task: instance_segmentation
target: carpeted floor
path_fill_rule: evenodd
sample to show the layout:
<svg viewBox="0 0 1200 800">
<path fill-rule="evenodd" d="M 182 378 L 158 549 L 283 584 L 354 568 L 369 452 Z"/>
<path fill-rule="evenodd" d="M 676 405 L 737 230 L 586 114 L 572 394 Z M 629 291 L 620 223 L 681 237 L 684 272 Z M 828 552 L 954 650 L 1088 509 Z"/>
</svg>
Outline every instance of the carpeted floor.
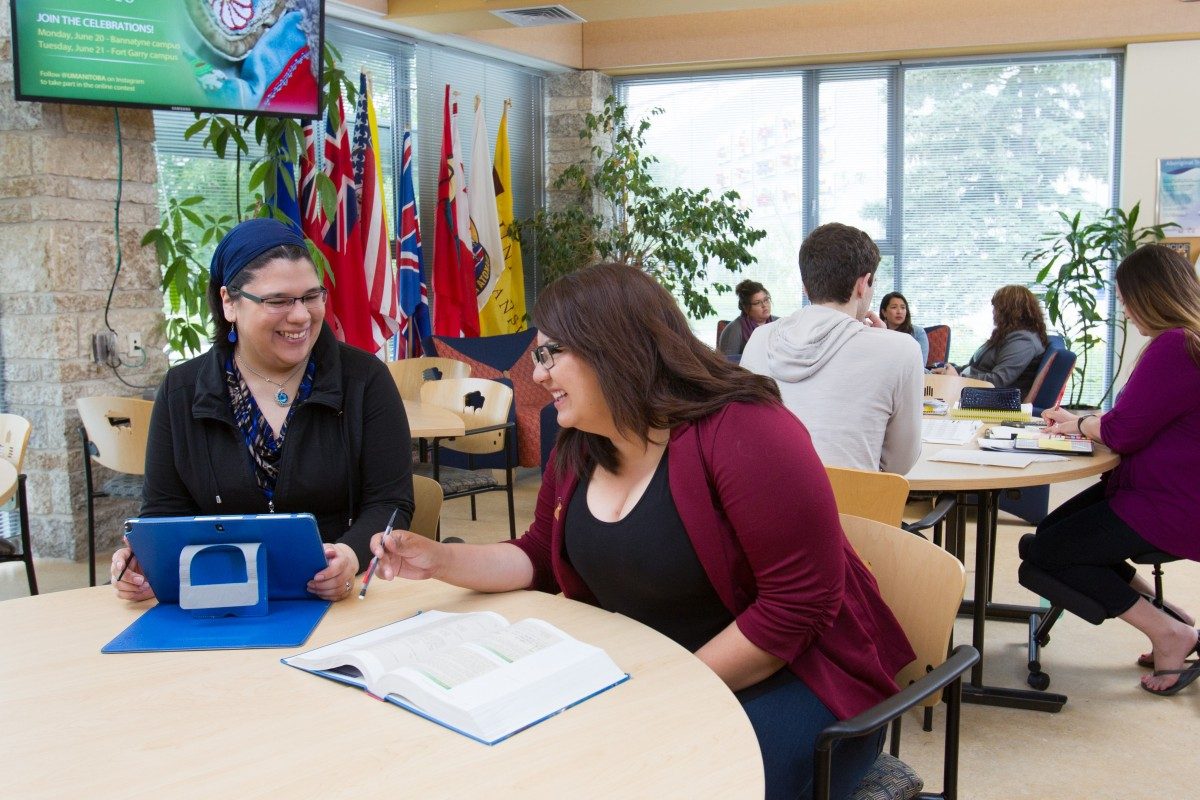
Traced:
<svg viewBox="0 0 1200 800">
<path fill-rule="evenodd" d="M 1200 761 L 1191 751 L 1192 738 L 1200 721 L 1200 682 L 1172 698 L 1154 697 L 1137 688 L 1142 670 L 1133 663 L 1148 644 L 1137 631 L 1115 620 L 1096 628 L 1068 614 L 1055 628 L 1053 640 L 1042 656 L 1043 669 L 1051 676 L 1051 690 L 1070 696 L 1062 712 L 1053 714 L 970 705 L 964 707 L 960 759 L 960 796 L 972 800 L 1035 798 L 1182 798 L 1200 783 Z M 1024 689 L 1026 626 L 1016 623 L 988 622 L 986 682 Z M 497 541 L 508 533 L 504 494 L 495 493 L 479 497 L 479 521 L 470 521 L 468 500 L 448 501 L 443 510 L 443 534 L 475 542 Z M 906 719 L 901 755 L 925 777 L 928 789 L 940 790 L 943 710 L 937 710 L 934 733 L 921 732 L 918 714 Z M 1037 603 L 1037 599 L 1016 584 L 1016 541 L 1032 527 L 1002 513 L 997 554 L 995 599 L 1006 602 Z M 1180 562 L 1166 566 L 1166 595 L 1195 614 L 1200 614 L 1200 563 Z M 87 585 L 85 564 L 43 558 L 36 563 L 42 591 L 55 591 Z M 519 532 L 529 524 L 539 482 L 536 470 L 520 471 L 516 500 Z M 0 600 L 27 594 L 21 564 L 0 564 Z M 1060 502 L 1088 485 L 1086 481 L 1053 487 L 1051 504 Z M 970 641 L 970 620 L 959 619 L 956 641 Z M 97 572 L 107 576 L 107 555 Z"/>
</svg>

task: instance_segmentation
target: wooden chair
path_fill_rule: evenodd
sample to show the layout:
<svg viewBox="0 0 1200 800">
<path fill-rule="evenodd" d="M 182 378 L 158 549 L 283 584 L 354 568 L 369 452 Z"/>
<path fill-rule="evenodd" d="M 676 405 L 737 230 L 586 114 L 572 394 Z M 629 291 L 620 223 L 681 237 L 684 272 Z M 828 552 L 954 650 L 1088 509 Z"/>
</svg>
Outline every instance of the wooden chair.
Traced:
<svg viewBox="0 0 1200 800">
<path fill-rule="evenodd" d="M 141 500 L 148 432 L 153 402 L 137 398 L 101 396 L 77 399 L 77 405 L 81 419 L 80 434 L 82 443 L 88 527 L 88 551 L 89 585 L 96 585 L 95 562 L 95 518 L 94 499 L 102 497 L 117 497 Z M 116 472 L 97 489 L 94 482 L 93 462 Z"/>
<path fill-rule="evenodd" d="M 934 528 L 934 542 L 940 546 L 942 525 L 946 516 L 956 506 L 952 495 L 936 496 L 933 510 L 919 520 L 909 523 L 903 522 L 903 514 L 910 495 L 908 481 L 902 476 L 896 474 L 826 466 L 826 471 L 831 484 L 839 512 L 877 521 L 923 536 L 922 532 L 930 528 Z"/>
<path fill-rule="evenodd" d="M 496 381 L 479 378 L 459 378 L 424 383 L 421 390 L 421 402 L 449 409 L 463 418 L 468 435 L 457 437 L 433 437 L 432 442 L 432 464 L 414 464 L 414 474 L 431 477 L 441 485 L 445 499 L 467 496 L 471 497 L 471 519 L 476 519 L 475 495 L 493 491 L 507 492 L 510 539 L 515 538 L 515 516 L 513 486 L 513 470 L 515 466 L 515 423 L 509 420 L 513 397 L 513 388 Z M 473 468 L 472 456 L 499 452 L 505 453 L 506 483 L 499 485 L 490 469 L 478 470 Z M 468 455 L 468 469 L 441 467 L 439 454 L 442 447 Z"/>
<path fill-rule="evenodd" d="M 38 594 L 37 582 L 33 561 L 28 512 L 26 486 L 26 476 L 22 470 L 31 432 L 31 423 L 23 417 L 13 414 L 0 414 L 0 458 L 11 464 L 16 472 L 16 484 L 13 490 L 12 510 L 0 511 L 0 563 L 20 561 L 24 564 L 31 596 Z M 19 540 L 19 546 L 12 541 Z"/>
<path fill-rule="evenodd" d="M 471 376 L 471 368 L 469 364 L 454 359 L 434 357 L 419 357 L 388 362 L 387 366 L 395 382 L 402 398 L 408 400 L 421 400 L 421 386 L 427 381 L 449 378 L 465 378 Z"/>
<path fill-rule="evenodd" d="M 413 532 L 430 539 L 437 540 L 440 512 L 443 500 L 443 491 L 441 485 L 433 479 L 419 475 L 413 475 L 414 502 L 415 506 L 409 528 Z"/>
<path fill-rule="evenodd" d="M 954 623 L 965 588 L 965 569 L 955 557 L 921 538 L 880 522 L 842 514 L 840 522 L 852 546 L 873 573 L 883 598 L 901 625 L 917 657 L 897 673 L 896 680 L 902 691 L 853 718 L 830 725 L 817 740 L 813 798 L 821 800 L 829 796 L 831 773 L 831 749 L 836 740 L 866 736 L 891 723 L 890 755 L 881 755 L 874 771 L 904 764 L 898 761 L 902 714 L 920 705 L 931 709 L 944 699 L 947 705 L 942 794 L 938 795 L 920 794 L 920 779 L 892 797 L 938 796 L 950 799 L 956 797 L 962 675 L 978 661 L 978 652 L 967 644 L 959 647 L 947 658 Z M 880 779 L 869 772 L 854 797 L 863 797 Z"/>
<path fill-rule="evenodd" d="M 928 397 L 932 396 L 943 400 L 951 407 L 957 402 L 964 387 L 971 387 L 992 388 L 992 384 L 986 381 L 959 376 L 932 374 L 925 374 L 924 379 L 924 395 Z"/>
</svg>

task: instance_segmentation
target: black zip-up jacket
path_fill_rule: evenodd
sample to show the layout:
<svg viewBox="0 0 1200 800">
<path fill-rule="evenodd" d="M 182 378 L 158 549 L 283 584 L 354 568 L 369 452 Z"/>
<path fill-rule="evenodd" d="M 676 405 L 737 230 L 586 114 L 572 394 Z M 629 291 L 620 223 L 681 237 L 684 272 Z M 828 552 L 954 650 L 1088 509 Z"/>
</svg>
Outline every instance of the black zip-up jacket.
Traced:
<svg viewBox="0 0 1200 800">
<path fill-rule="evenodd" d="M 410 433 L 401 398 L 387 368 L 373 355 L 338 342 L 324 324 L 314 347 L 316 369 L 311 396 L 294 410 L 281 451 L 278 480 L 272 509 L 257 484 L 247 446 L 232 414 L 223 368 L 231 346 L 221 341 L 206 353 L 170 370 L 158 391 L 152 414 L 147 449 L 142 517 L 283 512 L 314 514 L 324 542 L 348 544 L 358 556 L 360 570 L 370 562 L 370 537 L 384 528 L 394 508 L 399 508 L 394 528 L 408 528 L 413 509 Z"/>
</svg>

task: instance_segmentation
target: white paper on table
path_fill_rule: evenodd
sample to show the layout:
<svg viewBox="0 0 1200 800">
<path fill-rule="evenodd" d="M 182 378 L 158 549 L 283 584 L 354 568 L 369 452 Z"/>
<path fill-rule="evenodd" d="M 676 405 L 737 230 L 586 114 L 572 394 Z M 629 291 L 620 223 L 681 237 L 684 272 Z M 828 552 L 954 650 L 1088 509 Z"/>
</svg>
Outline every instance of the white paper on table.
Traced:
<svg viewBox="0 0 1200 800">
<path fill-rule="evenodd" d="M 957 420 L 929 419 L 922 419 L 922 439 L 923 443 L 946 444 L 965 444 L 974 438 L 982 423 L 974 420 Z"/>
<path fill-rule="evenodd" d="M 1065 456 L 1044 455 L 1040 454 L 995 452 L 978 450 L 961 450 L 945 449 L 934 454 L 928 460 L 991 466 L 999 466 L 1022 469 L 1036 462 L 1068 460 Z"/>
</svg>

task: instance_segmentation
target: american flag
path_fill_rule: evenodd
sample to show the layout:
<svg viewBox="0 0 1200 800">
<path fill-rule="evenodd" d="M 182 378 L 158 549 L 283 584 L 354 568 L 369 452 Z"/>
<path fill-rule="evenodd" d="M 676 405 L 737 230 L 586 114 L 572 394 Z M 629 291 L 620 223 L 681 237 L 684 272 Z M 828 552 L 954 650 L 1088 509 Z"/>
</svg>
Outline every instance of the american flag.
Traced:
<svg viewBox="0 0 1200 800">
<path fill-rule="evenodd" d="M 400 344 L 398 358 L 415 357 L 423 355 L 422 340 L 432 335 L 427 289 L 423 265 L 423 255 L 412 175 L 412 134 L 407 130 L 403 135 L 400 186 L 400 200 L 401 206 L 397 247 L 397 260 L 399 267 Z"/>
<path fill-rule="evenodd" d="M 361 71 L 359 92 L 355 113 L 353 164 L 354 185 L 359 203 L 361 244 L 364 258 L 364 272 L 376 351 L 381 350 L 398 330 L 397 292 L 394 271 L 390 256 L 384 199 L 384 185 L 378 158 L 378 137 L 373 105 L 370 100 L 369 83 L 366 73 Z"/>
</svg>

